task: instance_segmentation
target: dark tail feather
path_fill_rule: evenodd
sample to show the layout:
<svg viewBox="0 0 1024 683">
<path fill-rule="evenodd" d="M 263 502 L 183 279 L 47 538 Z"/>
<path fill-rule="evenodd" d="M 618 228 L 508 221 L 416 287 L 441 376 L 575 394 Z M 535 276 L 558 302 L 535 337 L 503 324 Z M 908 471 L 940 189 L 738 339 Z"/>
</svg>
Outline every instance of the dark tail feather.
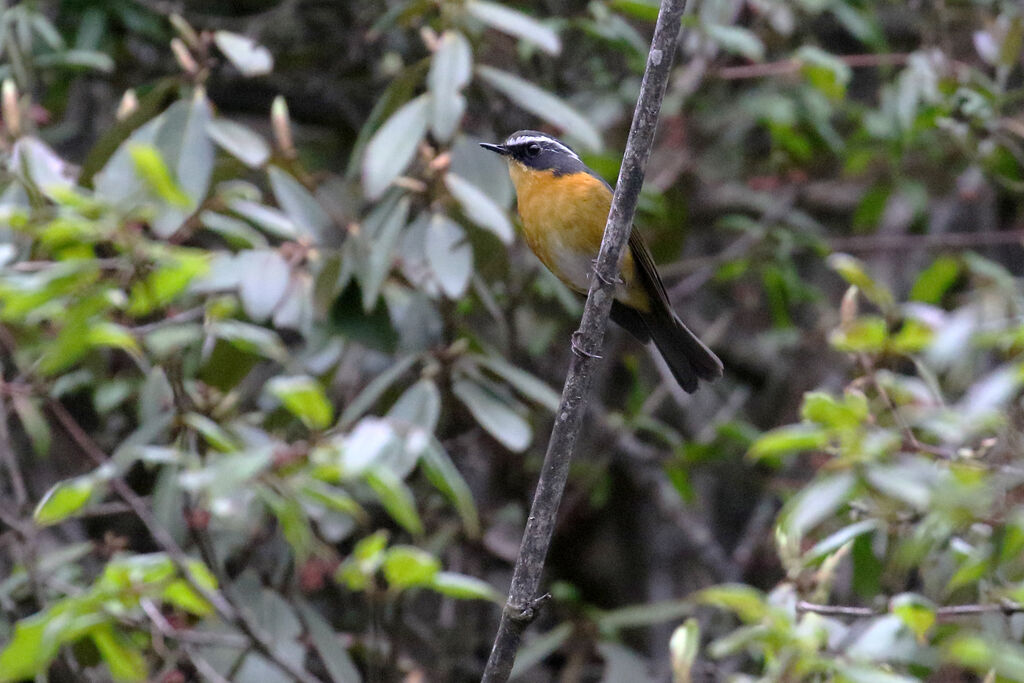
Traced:
<svg viewBox="0 0 1024 683">
<path fill-rule="evenodd" d="M 698 380 L 714 381 L 723 375 L 723 365 L 719 358 L 685 326 L 679 318 L 673 314 L 644 316 L 651 337 L 681 387 L 690 394 L 697 390 Z"/>
</svg>

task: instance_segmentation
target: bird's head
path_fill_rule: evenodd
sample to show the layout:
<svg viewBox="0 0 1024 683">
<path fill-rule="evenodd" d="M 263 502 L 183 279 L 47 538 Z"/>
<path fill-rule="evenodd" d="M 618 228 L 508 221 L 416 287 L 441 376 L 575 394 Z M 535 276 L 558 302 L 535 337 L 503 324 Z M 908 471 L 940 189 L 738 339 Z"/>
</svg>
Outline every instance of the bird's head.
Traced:
<svg viewBox="0 0 1024 683">
<path fill-rule="evenodd" d="M 556 176 L 578 172 L 586 169 L 579 156 L 568 146 L 552 136 L 534 130 L 521 130 L 512 134 L 501 144 L 480 143 L 482 147 L 506 157 L 512 171 L 528 171 L 550 172 Z"/>
</svg>

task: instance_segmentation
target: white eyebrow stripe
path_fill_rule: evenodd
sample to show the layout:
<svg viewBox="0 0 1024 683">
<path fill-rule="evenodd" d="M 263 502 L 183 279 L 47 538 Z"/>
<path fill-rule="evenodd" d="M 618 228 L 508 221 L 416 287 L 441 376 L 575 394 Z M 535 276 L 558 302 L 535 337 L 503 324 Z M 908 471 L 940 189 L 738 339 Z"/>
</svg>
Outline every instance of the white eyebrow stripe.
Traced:
<svg viewBox="0 0 1024 683">
<path fill-rule="evenodd" d="M 579 161 L 579 156 L 570 148 L 553 138 L 541 136 L 520 136 L 515 138 L 511 139 L 506 142 L 506 146 L 517 146 L 523 144 L 534 142 L 539 143 L 547 143 L 570 155 Z"/>
</svg>

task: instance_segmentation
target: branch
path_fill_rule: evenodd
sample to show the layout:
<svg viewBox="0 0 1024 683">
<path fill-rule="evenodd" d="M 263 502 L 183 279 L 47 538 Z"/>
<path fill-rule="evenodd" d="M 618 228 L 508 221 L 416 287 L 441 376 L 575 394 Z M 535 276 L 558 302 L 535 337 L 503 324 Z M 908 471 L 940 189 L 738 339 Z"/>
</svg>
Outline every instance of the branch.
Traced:
<svg viewBox="0 0 1024 683">
<path fill-rule="evenodd" d="M 803 60 L 793 58 L 779 61 L 719 68 L 712 74 L 717 78 L 725 80 L 733 80 L 757 78 L 771 76 L 787 75 L 799 72 L 803 66 Z M 869 54 L 837 55 L 836 58 L 852 68 L 866 68 L 886 66 L 901 66 L 907 62 L 910 54 L 897 53 L 893 54 Z"/>
<path fill-rule="evenodd" d="M 994 613 L 1001 613 L 1007 616 L 1024 612 L 1024 605 L 1012 602 L 1003 603 L 973 604 L 954 605 L 937 607 L 934 611 L 937 619 L 946 619 Z M 867 607 L 822 605 L 800 600 L 796 606 L 797 612 L 809 612 L 828 616 L 851 617 L 870 617 L 886 614 L 888 610 Z"/>
<path fill-rule="evenodd" d="M 579 329 L 574 334 L 574 351 L 532 506 L 513 575 L 509 594 L 483 677 L 484 683 L 502 683 L 509 678 L 523 631 L 532 620 L 542 598 L 537 597 L 544 564 L 549 547 L 575 444 L 581 428 L 594 368 L 598 362 L 623 250 L 628 239 L 677 42 L 685 0 L 662 0 L 642 83 L 593 278 Z"/>
</svg>

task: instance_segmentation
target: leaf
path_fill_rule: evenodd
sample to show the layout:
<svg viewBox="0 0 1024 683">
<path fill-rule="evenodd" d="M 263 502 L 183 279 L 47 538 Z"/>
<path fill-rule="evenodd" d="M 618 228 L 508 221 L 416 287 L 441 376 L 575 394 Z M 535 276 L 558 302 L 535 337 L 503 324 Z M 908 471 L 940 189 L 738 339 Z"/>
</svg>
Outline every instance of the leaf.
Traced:
<svg viewBox="0 0 1024 683">
<path fill-rule="evenodd" d="M 829 343 L 837 350 L 845 352 L 856 353 L 862 352 L 873 353 L 881 352 L 884 348 L 888 334 L 885 319 L 875 316 L 863 316 L 833 331 L 829 336 Z"/>
<path fill-rule="evenodd" d="M 904 593 L 894 597 L 890 602 L 890 611 L 901 619 L 906 626 L 917 636 L 920 642 L 924 642 L 925 636 L 936 623 L 935 605 L 922 596 L 910 593 Z"/>
<path fill-rule="evenodd" d="M 80 512 L 94 497 L 99 495 L 101 480 L 91 474 L 59 482 L 49 489 L 37 505 L 33 514 L 34 521 L 41 526 L 46 526 L 58 523 Z"/>
<path fill-rule="evenodd" d="M 828 257 L 828 265 L 839 274 L 850 284 L 858 287 L 866 297 L 884 311 L 891 309 L 894 302 L 893 294 L 883 285 L 874 280 L 867 272 L 864 263 L 860 260 L 847 254 L 839 253 L 834 253 Z"/>
<path fill-rule="evenodd" d="M 364 310 L 362 293 L 357 282 L 351 282 L 334 301 L 329 312 L 330 330 L 352 341 L 386 353 L 394 353 L 398 346 L 398 334 L 394 326 L 385 301 L 379 298 L 376 306 L 369 314 Z"/>
<path fill-rule="evenodd" d="M 430 219 L 425 240 L 425 254 L 428 264 L 445 295 L 453 299 L 461 297 L 465 292 L 472 274 L 473 260 L 472 249 L 468 242 L 463 228 L 442 213 L 434 213 Z"/>
<path fill-rule="evenodd" d="M 382 569 L 389 586 L 402 590 L 409 587 L 430 585 L 442 567 L 440 561 L 429 553 L 414 546 L 402 545 L 396 545 L 388 549 L 383 562 Z"/>
<path fill-rule="evenodd" d="M 125 636 L 116 632 L 109 622 L 99 627 L 90 631 L 89 636 L 99 652 L 101 658 L 107 665 L 115 682 L 147 681 L 149 671 L 144 654 L 141 649 Z"/>
<path fill-rule="evenodd" d="M 470 81 L 473 60 L 471 46 L 463 34 L 457 31 L 449 30 L 440 35 L 437 48 L 431 60 L 430 69 L 427 76 L 427 87 L 430 94 L 430 124 L 433 135 L 439 142 L 446 142 L 451 139 L 461 120 L 466 107 L 466 99 L 460 92 Z"/>
<path fill-rule="evenodd" d="M 765 46 L 759 37 L 751 31 L 738 26 L 716 24 L 706 27 L 708 36 L 727 52 L 738 54 L 752 61 L 758 62 L 763 61 L 765 54 Z"/>
<path fill-rule="evenodd" d="M 494 2 L 488 2 L 484 0 L 469 0 L 465 6 L 468 13 L 480 21 L 501 32 L 517 37 L 534 45 L 551 55 L 558 55 L 561 50 L 561 42 L 557 33 L 546 25 L 521 12 Z"/>
<path fill-rule="evenodd" d="M 238 256 L 243 273 L 239 288 L 239 293 L 243 309 L 248 317 L 257 322 L 262 322 L 269 318 L 280 303 L 287 291 L 291 276 L 291 269 L 282 255 L 277 250 L 252 250 Z"/>
<path fill-rule="evenodd" d="M 695 598 L 696 602 L 728 610 L 734 613 L 743 621 L 749 623 L 760 621 L 766 615 L 768 610 L 764 594 L 752 587 L 740 584 L 724 584 L 699 591 Z"/>
<path fill-rule="evenodd" d="M 476 70 L 480 77 L 525 110 L 562 129 L 569 135 L 579 140 L 588 148 L 595 151 L 601 148 L 601 137 L 598 131 L 583 115 L 556 96 L 508 72 L 480 64 Z"/>
<path fill-rule="evenodd" d="M 830 442 L 827 431 L 816 426 L 807 424 L 797 424 L 777 428 L 764 433 L 755 441 L 750 450 L 749 456 L 756 460 L 768 459 L 777 461 L 780 456 L 823 448 Z"/>
<path fill-rule="evenodd" d="M 385 370 L 376 376 L 343 410 L 338 422 L 339 429 L 348 429 L 374 405 L 383 395 L 419 358 L 415 355 L 410 355 L 399 358 L 395 361 Z"/>
<path fill-rule="evenodd" d="M 381 288 L 391 269 L 394 258 L 395 245 L 401 232 L 408 220 L 410 204 L 408 197 L 402 197 L 399 201 L 373 212 L 364 222 L 363 227 L 370 242 L 368 256 L 357 268 L 362 288 L 362 300 L 364 311 L 369 312 L 375 308 Z"/>
<path fill-rule="evenodd" d="M 510 676 L 511 680 L 521 680 L 522 676 L 533 667 L 540 663 L 562 647 L 575 632 L 575 625 L 569 622 L 564 622 L 544 634 L 527 641 L 517 654 Z"/>
<path fill-rule="evenodd" d="M 214 41 L 217 47 L 240 72 L 243 76 L 250 77 L 268 74 L 272 71 L 274 63 L 273 58 L 269 50 L 246 36 L 223 30 L 214 31 Z"/>
<path fill-rule="evenodd" d="M 532 439 L 532 431 L 529 425 L 516 410 L 517 406 L 512 405 L 495 394 L 489 389 L 474 381 L 463 379 L 454 381 L 452 388 L 453 393 L 465 406 L 481 426 L 496 439 L 511 451 L 520 452 L 526 449 Z"/>
<path fill-rule="evenodd" d="M 879 530 L 882 526 L 880 520 L 870 519 L 851 524 L 831 534 L 817 543 L 804 554 L 804 561 L 809 563 L 814 562 L 837 550 L 851 541 L 863 535 Z"/>
<path fill-rule="evenodd" d="M 436 574 L 431 583 L 432 589 L 447 596 L 459 599 L 477 599 L 500 603 L 504 597 L 488 583 L 480 579 L 474 577 L 452 572 L 442 571 Z"/>
<path fill-rule="evenodd" d="M 909 299 L 936 305 L 940 304 L 944 296 L 949 289 L 959 278 L 961 270 L 961 264 L 959 260 L 951 256 L 943 255 L 936 258 L 934 262 L 920 273 L 909 294 Z"/>
<path fill-rule="evenodd" d="M 173 206 L 184 208 L 190 207 L 191 201 L 187 194 L 180 188 L 161 157 L 159 150 L 154 145 L 138 144 L 129 145 L 129 152 L 139 174 L 159 197 Z"/>
<path fill-rule="evenodd" d="M 31 443 L 34 452 L 41 457 L 49 455 L 51 443 L 51 433 L 49 425 L 40 407 L 40 400 L 20 393 L 13 393 L 10 398 L 15 413 Z"/>
<path fill-rule="evenodd" d="M 449 191 L 459 204 L 465 214 L 472 222 L 494 234 L 506 245 L 511 244 L 514 238 L 514 230 L 505 210 L 475 185 L 454 173 L 449 172 L 445 176 L 445 183 Z"/>
<path fill-rule="evenodd" d="M 297 417 L 309 428 L 315 430 L 324 429 L 330 425 L 333 419 L 333 410 L 319 382 L 308 376 L 297 376 L 287 377 L 279 376 L 272 379 L 267 385 L 267 390 L 279 400 L 287 410 Z"/>
<path fill-rule="evenodd" d="M 685 621 L 683 625 L 676 628 L 669 641 L 669 650 L 673 676 L 673 683 L 690 683 L 692 679 L 691 671 L 699 650 L 700 640 L 700 628 L 697 620 L 692 617 Z"/>
<path fill-rule="evenodd" d="M 270 147 L 262 137 L 244 125 L 222 118 L 211 119 L 207 124 L 206 130 L 211 139 L 227 152 L 251 168 L 260 168 L 266 163 L 270 156 Z"/>
<path fill-rule="evenodd" d="M 284 239 L 295 239 L 299 234 L 298 228 L 289 217 L 280 211 L 253 201 L 242 199 L 232 199 L 228 204 L 231 210 L 247 219 L 272 236 Z"/>
<path fill-rule="evenodd" d="M 827 427 L 838 429 L 847 429 L 856 427 L 867 420 L 869 412 L 866 396 L 859 392 L 848 392 L 842 401 L 838 401 L 828 394 L 823 392 L 807 392 L 804 397 L 801 414 L 804 420 L 817 423 Z"/>
<path fill-rule="evenodd" d="M 500 356 L 485 356 L 479 355 L 472 358 L 479 365 L 489 370 L 511 385 L 515 389 L 526 398 L 544 407 L 553 412 L 557 410 L 561 398 L 560 394 L 543 381 L 529 373 L 513 365 Z"/>
<path fill-rule="evenodd" d="M 51 627 L 54 620 L 51 609 L 26 618 L 18 620 L 14 627 L 13 635 L 0 653 L 0 682 L 6 683 L 29 679 L 46 671 L 58 652 L 61 643 Z"/>
<path fill-rule="evenodd" d="M 237 450 L 239 446 L 235 438 L 216 422 L 202 414 L 191 412 L 184 415 L 183 423 L 190 427 L 203 436 L 207 443 L 216 449 L 225 453 Z"/>
<path fill-rule="evenodd" d="M 371 200 L 379 198 L 412 161 L 417 149 L 427 130 L 429 107 L 429 96 L 422 95 L 405 104 L 391 115 L 371 138 L 366 148 L 362 169 L 362 177 L 365 194 Z"/>
<path fill-rule="evenodd" d="M 276 166 L 269 166 L 268 173 L 271 187 L 278 204 L 297 227 L 299 236 L 310 238 L 314 244 L 322 240 L 333 225 L 333 221 L 313 195 L 291 175 Z"/>
<path fill-rule="evenodd" d="M 842 99 L 846 92 L 846 88 L 852 76 L 852 68 L 837 57 L 815 46 L 803 45 L 793 57 L 801 64 L 801 71 L 810 84 L 830 99 L 837 100 Z"/>
<path fill-rule="evenodd" d="M 441 396 L 436 384 L 432 379 L 421 379 L 407 389 L 389 410 L 387 416 L 389 420 L 416 426 L 429 433 L 433 433 L 436 428 L 441 409 Z"/>
<path fill-rule="evenodd" d="M 857 482 L 855 475 L 851 472 L 842 472 L 820 478 L 803 489 L 787 502 L 779 516 L 778 528 L 786 534 L 787 539 L 793 542 L 803 538 L 806 534 L 835 513 L 843 506 L 853 493 Z"/>
<path fill-rule="evenodd" d="M 313 606 L 304 601 L 298 601 L 298 613 L 308 632 L 313 645 L 329 675 L 329 679 L 341 683 L 361 683 L 362 677 L 339 636 Z"/>
<path fill-rule="evenodd" d="M 467 535 L 471 538 L 478 538 L 480 534 L 479 515 L 470 488 L 441 444 L 432 436 L 427 446 L 420 455 L 420 464 L 425 475 L 436 488 L 456 507 Z"/>
<path fill-rule="evenodd" d="M 408 486 L 389 469 L 385 468 L 377 468 L 367 472 L 364 479 L 376 495 L 378 500 L 392 519 L 410 533 L 414 535 L 420 535 L 424 531 L 422 522 L 416 509 L 414 496 Z"/>
<path fill-rule="evenodd" d="M 205 198 L 208 192 L 215 158 L 214 146 L 206 131 L 207 125 L 212 116 L 210 105 L 202 89 L 197 89 L 190 101 L 184 100 L 175 103 L 164 113 L 162 125 L 156 130 L 154 142 L 171 171 L 178 184 L 190 200 L 188 208 L 169 207 L 154 218 L 151 224 L 154 231 L 160 237 L 168 237 L 178 230 L 186 219 Z"/>
</svg>

